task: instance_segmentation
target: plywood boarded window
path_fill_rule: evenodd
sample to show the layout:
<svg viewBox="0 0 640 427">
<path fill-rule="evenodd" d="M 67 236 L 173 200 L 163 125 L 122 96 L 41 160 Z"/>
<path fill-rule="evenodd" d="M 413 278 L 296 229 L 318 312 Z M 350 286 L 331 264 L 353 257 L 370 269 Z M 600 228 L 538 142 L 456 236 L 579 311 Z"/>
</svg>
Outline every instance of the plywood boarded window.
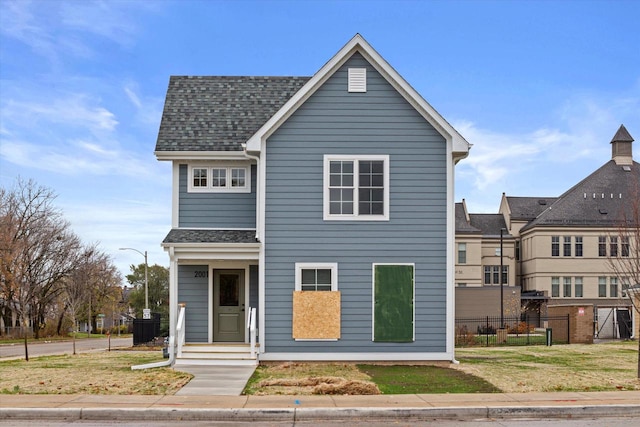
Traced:
<svg viewBox="0 0 640 427">
<path fill-rule="evenodd" d="M 295 340 L 336 340 L 340 339 L 340 328 L 341 294 L 339 291 L 293 291 L 293 326 L 292 335 Z"/>
<path fill-rule="evenodd" d="M 373 342 L 411 342 L 415 341 L 414 320 L 414 264 L 373 264 Z"/>
</svg>

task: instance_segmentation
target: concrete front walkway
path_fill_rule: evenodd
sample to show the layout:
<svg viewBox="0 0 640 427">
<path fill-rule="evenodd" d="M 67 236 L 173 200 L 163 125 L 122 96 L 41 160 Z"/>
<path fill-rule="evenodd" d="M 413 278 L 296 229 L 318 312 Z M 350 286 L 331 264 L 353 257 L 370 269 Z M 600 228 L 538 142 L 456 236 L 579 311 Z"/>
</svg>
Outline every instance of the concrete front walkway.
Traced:
<svg viewBox="0 0 640 427">
<path fill-rule="evenodd" d="M 196 365 L 174 365 L 173 369 L 191 374 L 195 376 L 189 383 L 176 393 L 176 396 L 240 396 L 247 382 L 255 370 L 257 366 L 236 366 L 232 365 L 224 366 Z"/>
</svg>

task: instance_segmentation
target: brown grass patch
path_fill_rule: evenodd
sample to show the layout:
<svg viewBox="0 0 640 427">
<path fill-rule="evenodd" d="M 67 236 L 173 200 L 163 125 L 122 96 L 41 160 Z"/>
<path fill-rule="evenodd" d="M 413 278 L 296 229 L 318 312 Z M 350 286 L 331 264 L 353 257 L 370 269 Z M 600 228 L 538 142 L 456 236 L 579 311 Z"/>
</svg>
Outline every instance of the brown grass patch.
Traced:
<svg viewBox="0 0 640 427">
<path fill-rule="evenodd" d="M 369 395 L 380 394 L 380 391 L 376 385 L 370 381 L 356 380 L 350 380 L 340 377 L 307 377 L 305 378 L 283 378 L 262 380 L 256 385 L 260 388 L 273 387 L 277 387 L 282 391 L 287 389 L 292 390 L 296 390 L 296 394 L 300 394 L 300 390 L 306 390 L 301 394 L 326 395 Z M 290 393 L 280 393 L 284 395 Z"/>
<path fill-rule="evenodd" d="M 246 393 L 257 395 L 298 395 L 329 394 L 350 395 L 381 394 L 378 388 L 367 375 L 359 371 L 354 364 L 344 363 L 304 363 L 288 362 L 276 364 L 266 364 L 259 367 L 247 386 Z"/>
<path fill-rule="evenodd" d="M 479 348 L 456 349 L 456 358 L 462 363 L 454 367 L 463 371 L 485 379 L 505 392 L 595 391 L 640 390 L 640 381 L 637 377 L 638 342 L 612 342 L 587 345 L 579 344 L 550 346 Z"/>
<path fill-rule="evenodd" d="M 191 380 L 192 375 L 169 368 L 160 368 L 131 371 L 131 365 L 162 361 L 162 354 L 145 351 L 114 351 L 110 352 L 94 352 L 74 355 L 38 357 L 27 362 L 23 360 L 0 361 L 0 394 L 126 394 L 159 395 L 174 394 Z"/>
</svg>

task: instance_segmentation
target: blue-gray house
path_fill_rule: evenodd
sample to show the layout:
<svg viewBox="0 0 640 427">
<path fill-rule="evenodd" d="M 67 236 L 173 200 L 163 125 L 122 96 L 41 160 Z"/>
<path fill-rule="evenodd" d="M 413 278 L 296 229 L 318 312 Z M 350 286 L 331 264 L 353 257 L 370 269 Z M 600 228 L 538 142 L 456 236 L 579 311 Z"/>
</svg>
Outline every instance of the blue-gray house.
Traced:
<svg viewBox="0 0 640 427">
<path fill-rule="evenodd" d="M 452 360 L 454 352 L 454 164 L 468 155 L 470 145 L 358 34 L 311 77 L 171 77 L 155 152 L 158 160 L 173 162 L 172 228 L 162 244 L 170 256 L 170 335 L 176 339 L 177 362 L 212 359 L 255 362 L 261 360 Z"/>
</svg>

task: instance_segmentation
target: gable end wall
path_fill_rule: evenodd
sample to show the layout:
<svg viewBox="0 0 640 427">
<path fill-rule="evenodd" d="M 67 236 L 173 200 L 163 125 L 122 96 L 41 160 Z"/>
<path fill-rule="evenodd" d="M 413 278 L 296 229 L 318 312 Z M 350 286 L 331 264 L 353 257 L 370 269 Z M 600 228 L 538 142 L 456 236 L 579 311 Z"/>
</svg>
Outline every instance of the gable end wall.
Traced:
<svg viewBox="0 0 640 427">
<path fill-rule="evenodd" d="M 266 167 L 265 258 L 265 352 L 446 352 L 446 252 L 447 234 L 446 143 L 444 139 L 361 55 L 355 54 L 270 137 L 265 145 Z M 323 158 L 325 154 L 365 155 L 382 154 L 390 156 L 390 221 L 323 221 Z M 292 297 L 296 262 L 338 262 L 338 290 L 342 293 L 341 339 L 334 342 L 295 342 L 292 338 Z M 415 263 L 415 343 L 372 343 L 372 263 Z M 367 67 L 367 93 L 347 93 L 347 71 L 349 67 Z"/>
</svg>

